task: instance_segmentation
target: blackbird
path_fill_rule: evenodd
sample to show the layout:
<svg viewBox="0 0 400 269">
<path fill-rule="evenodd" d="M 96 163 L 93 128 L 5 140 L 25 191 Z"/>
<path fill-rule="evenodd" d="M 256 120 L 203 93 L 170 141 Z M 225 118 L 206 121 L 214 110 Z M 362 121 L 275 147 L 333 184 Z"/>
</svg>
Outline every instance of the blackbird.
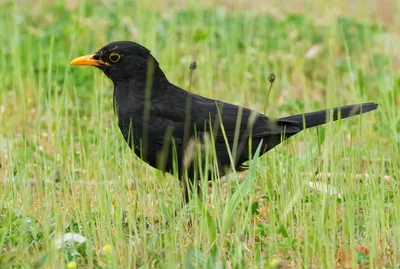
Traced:
<svg viewBox="0 0 400 269">
<path fill-rule="evenodd" d="M 118 117 L 118 123 L 121 133 L 128 144 L 141 159 L 157 169 L 179 175 L 180 179 L 187 179 L 192 183 L 205 176 L 209 179 L 214 175 L 222 176 L 232 170 L 241 171 L 247 168 L 244 163 L 254 157 L 258 147 L 260 156 L 285 140 L 305 129 L 367 112 L 377 109 L 377 104 L 373 102 L 339 107 L 329 110 L 323 110 L 274 119 L 244 107 L 203 97 L 187 91 L 173 84 L 169 81 L 156 60 L 147 48 L 134 42 L 126 41 L 111 42 L 92 55 L 81 56 L 71 61 L 71 65 L 86 65 L 98 67 L 114 83 L 114 108 Z M 188 188 L 184 197 L 188 199 Z"/>
</svg>

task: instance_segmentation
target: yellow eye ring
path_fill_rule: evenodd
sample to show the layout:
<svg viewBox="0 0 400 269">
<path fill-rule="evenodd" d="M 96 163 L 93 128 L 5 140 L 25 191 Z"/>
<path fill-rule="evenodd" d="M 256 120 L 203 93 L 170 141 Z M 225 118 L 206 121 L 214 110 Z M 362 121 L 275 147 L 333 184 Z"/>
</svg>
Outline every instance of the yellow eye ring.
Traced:
<svg viewBox="0 0 400 269">
<path fill-rule="evenodd" d="M 120 59 L 120 55 L 117 53 L 114 52 L 109 55 L 109 60 L 113 63 L 117 63 Z"/>
</svg>

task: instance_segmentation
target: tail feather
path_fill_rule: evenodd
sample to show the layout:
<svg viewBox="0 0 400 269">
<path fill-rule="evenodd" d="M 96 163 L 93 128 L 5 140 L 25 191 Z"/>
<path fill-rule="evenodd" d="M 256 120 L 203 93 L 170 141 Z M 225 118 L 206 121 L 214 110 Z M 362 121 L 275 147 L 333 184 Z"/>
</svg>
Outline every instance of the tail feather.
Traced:
<svg viewBox="0 0 400 269">
<path fill-rule="evenodd" d="M 331 119 L 331 114 L 332 110 L 322 110 L 308 113 L 300 114 L 282 118 L 278 119 L 281 121 L 289 121 L 296 124 L 300 129 L 304 129 L 314 127 L 323 124 L 332 120 L 333 121 L 350 117 L 369 112 L 378 108 L 378 104 L 372 102 L 370 103 L 365 103 L 363 104 L 351 105 L 333 108 L 333 115 Z"/>
</svg>

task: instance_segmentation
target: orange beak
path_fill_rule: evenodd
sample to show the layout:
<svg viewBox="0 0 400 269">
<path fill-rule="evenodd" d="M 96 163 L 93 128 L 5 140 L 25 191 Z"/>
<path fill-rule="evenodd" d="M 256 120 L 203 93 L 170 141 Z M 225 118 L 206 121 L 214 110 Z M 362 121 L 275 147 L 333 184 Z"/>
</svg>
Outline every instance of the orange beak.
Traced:
<svg viewBox="0 0 400 269">
<path fill-rule="evenodd" d="M 109 65 L 109 63 L 94 58 L 95 54 L 90 54 L 92 55 L 87 55 L 79 57 L 75 59 L 70 62 L 71 65 L 86 66 L 96 66 Z"/>
</svg>

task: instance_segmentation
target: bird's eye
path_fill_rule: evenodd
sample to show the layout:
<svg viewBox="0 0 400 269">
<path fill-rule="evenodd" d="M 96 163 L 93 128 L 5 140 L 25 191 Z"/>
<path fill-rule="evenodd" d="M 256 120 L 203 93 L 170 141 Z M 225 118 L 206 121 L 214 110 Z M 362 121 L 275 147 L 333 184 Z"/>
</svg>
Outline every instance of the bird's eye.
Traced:
<svg viewBox="0 0 400 269">
<path fill-rule="evenodd" d="M 113 63 L 117 63 L 120 59 L 120 55 L 117 53 L 114 52 L 109 55 L 109 60 Z"/>
</svg>

